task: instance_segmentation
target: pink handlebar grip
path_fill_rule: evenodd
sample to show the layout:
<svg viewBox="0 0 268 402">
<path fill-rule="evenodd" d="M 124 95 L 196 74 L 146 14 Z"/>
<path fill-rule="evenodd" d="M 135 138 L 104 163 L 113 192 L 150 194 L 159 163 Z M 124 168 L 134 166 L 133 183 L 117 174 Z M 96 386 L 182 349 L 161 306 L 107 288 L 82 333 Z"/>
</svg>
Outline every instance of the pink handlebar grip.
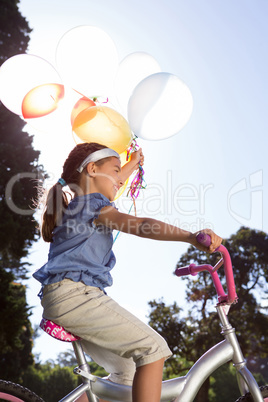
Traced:
<svg viewBox="0 0 268 402">
<path fill-rule="evenodd" d="M 196 236 L 196 238 L 197 242 L 205 246 L 205 247 L 209 247 L 211 243 L 211 238 L 208 234 L 201 232 Z"/>
<path fill-rule="evenodd" d="M 179 277 L 189 275 L 191 274 L 190 269 L 190 267 L 189 266 L 185 266 L 185 267 L 176 268 L 175 273 L 175 275 Z"/>
</svg>

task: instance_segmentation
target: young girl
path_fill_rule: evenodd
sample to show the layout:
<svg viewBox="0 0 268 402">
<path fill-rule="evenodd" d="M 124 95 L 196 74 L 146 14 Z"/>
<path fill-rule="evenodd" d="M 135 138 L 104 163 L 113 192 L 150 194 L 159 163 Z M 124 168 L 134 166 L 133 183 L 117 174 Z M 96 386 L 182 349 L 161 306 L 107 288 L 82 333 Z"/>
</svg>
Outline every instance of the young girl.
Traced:
<svg viewBox="0 0 268 402">
<path fill-rule="evenodd" d="M 113 150 L 96 143 L 86 143 L 78 145 L 72 150 L 64 164 L 61 177 L 48 193 L 41 231 L 45 241 L 51 242 L 48 262 L 32 275 L 42 284 L 41 298 L 44 310 L 43 317 L 53 321 L 81 338 L 85 352 L 97 363 L 110 373 L 109 380 L 120 384 L 133 385 L 133 402 L 160 402 L 163 363 L 172 354 L 164 339 L 152 329 L 120 306 L 106 294 L 105 288 L 112 285 L 111 269 L 115 266 L 115 257 L 112 250 L 113 240 L 112 233 L 114 229 L 137 236 L 159 240 L 187 242 L 202 250 L 212 252 L 221 244 L 221 238 L 208 229 L 204 231 L 211 236 L 212 242 L 209 250 L 197 243 L 195 234 L 150 218 L 140 218 L 119 212 L 112 202 L 117 192 L 132 172 L 137 169 L 139 164 L 143 164 L 142 150 L 133 153 L 130 162 L 121 168 L 119 155 Z M 74 194 L 74 198 L 68 203 L 67 194 L 62 190 L 67 184 Z M 88 400 L 85 394 L 77 400 L 81 402 Z"/>
</svg>

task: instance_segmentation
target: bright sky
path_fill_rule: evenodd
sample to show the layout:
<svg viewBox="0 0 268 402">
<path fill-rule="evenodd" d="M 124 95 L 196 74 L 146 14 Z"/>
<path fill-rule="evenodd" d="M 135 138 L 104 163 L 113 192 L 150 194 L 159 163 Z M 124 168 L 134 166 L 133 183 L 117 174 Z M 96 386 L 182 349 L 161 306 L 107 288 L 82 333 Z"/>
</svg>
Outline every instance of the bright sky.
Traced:
<svg viewBox="0 0 268 402">
<path fill-rule="evenodd" d="M 58 42 L 67 31 L 80 25 L 96 26 L 107 32 L 115 43 L 121 60 L 130 53 L 140 51 L 147 52 L 157 60 L 163 72 L 172 73 L 184 81 L 191 90 L 194 106 L 190 121 L 180 133 L 168 139 L 157 141 L 139 140 L 146 158 L 144 167 L 147 187 L 137 204 L 139 215 L 147 215 L 195 231 L 205 227 L 211 227 L 223 237 L 228 237 L 237 231 L 241 224 L 268 232 L 267 215 L 267 153 L 268 111 L 267 47 L 268 29 L 267 25 L 268 5 L 267 0 L 227 0 L 223 1 L 207 0 L 146 0 L 127 1 L 121 0 L 77 0 L 73 2 L 49 0 L 41 1 L 21 0 L 20 9 L 33 29 L 28 53 L 42 57 L 55 66 L 55 55 Z M 117 258 L 117 265 L 113 272 L 114 286 L 107 292 L 120 303 L 144 319 L 148 311 L 147 301 L 163 297 L 168 304 L 176 300 L 181 306 L 185 306 L 182 281 L 173 275 L 174 268 L 182 253 L 186 251 L 187 245 L 146 240 L 120 234 L 113 248 Z M 71 133 L 55 132 L 35 135 L 35 148 L 41 150 L 41 161 L 52 176 L 52 185 L 61 173 L 61 167 L 70 149 L 75 145 Z M 39 353 L 42 360 L 55 359 L 59 351 L 69 347 L 43 334 L 36 342 L 34 352 Z M 28 289 L 28 304 L 33 306 L 32 325 L 39 323 L 42 313 L 37 296 L 39 284 L 31 279 Z M 48 247 L 41 241 L 34 246 L 29 258 L 32 272 L 46 262 Z M 127 208 L 125 198 L 121 197 L 118 202 L 119 208 Z"/>
</svg>

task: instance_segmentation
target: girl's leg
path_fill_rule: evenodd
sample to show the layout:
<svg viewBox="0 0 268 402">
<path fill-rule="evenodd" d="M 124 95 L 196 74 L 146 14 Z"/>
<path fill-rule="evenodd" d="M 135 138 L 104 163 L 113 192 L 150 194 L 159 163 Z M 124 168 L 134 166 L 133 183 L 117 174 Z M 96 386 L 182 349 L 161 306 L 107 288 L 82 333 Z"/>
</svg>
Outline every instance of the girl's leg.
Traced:
<svg viewBox="0 0 268 402">
<path fill-rule="evenodd" d="M 162 382 L 163 368 L 165 360 L 164 358 L 153 363 L 138 367 L 135 374 L 133 382 L 133 386 L 132 397 L 133 402 L 160 402 Z M 88 402 L 86 394 L 84 394 L 75 401 L 77 402 Z M 100 402 L 106 402 L 108 401 L 100 400 Z"/>
<path fill-rule="evenodd" d="M 75 402 L 88 402 L 88 399 L 86 393 L 82 394 L 78 399 L 77 398 Z M 99 399 L 99 402 L 107 402 L 107 401 Z"/>
<path fill-rule="evenodd" d="M 162 378 L 165 359 L 161 359 L 153 363 L 138 367 L 135 374 L 133 384 L 133 389 L 132 394 L 133 398 L 133 402 L 159 402 L 161 397 Z"/>
</svg>

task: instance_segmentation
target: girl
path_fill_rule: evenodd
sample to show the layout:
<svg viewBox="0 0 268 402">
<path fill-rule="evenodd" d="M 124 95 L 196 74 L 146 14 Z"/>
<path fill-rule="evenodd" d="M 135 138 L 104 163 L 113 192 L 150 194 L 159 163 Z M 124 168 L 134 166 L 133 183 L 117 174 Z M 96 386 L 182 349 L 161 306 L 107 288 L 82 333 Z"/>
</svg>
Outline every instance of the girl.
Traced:
<svg viewBox="0 0 268 402">
<path fill-rule="evenodd" d="M 78 145 L 72 150 L 64 164 L 61 177 L 48 193 L 41 230 L 44 240 L 51 243 L 48 262 L 33 275 L 42 285 L 41 294 L 44 318 L 51 320 L 83 339 L 82 344 L 86 352 L 109 373 L 109 380 L 120 384 L 133 385 L 133 402 L 160 402 L 163 363 L 172 354 L 164 339 L 152 329 L 120 306 L 107 295 L 104 289 L 112 284 L 111 270 L 115 264 L 115 257 L 112 250 L 113 239 L 112 234 L 113 229 L 138 236 L 157 240 L 182 241 L 192 244 L 202 250 L 212 252 L 221 244 L 221 238 L 209 230 L 204 231 L 211 236 L 212 242 L 209 250 L 196 242 L 197 235 L 153 219 L 136 217 L 119 212 L 112 202 L 117 192 L 129 176 L 143 161 L 142 149 L 133 153 L 130 162 L 121 168 L 119 155 L 113 150 L 97 143 L 85 143 Z M 67 194 L 61 189 L 68 185 L 75 197 L 68 203 Z M 88 400 L 85 394 L 77 400 L 80 402 Z"/>
</svg>

